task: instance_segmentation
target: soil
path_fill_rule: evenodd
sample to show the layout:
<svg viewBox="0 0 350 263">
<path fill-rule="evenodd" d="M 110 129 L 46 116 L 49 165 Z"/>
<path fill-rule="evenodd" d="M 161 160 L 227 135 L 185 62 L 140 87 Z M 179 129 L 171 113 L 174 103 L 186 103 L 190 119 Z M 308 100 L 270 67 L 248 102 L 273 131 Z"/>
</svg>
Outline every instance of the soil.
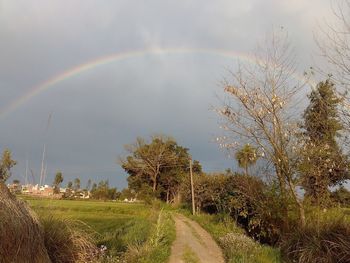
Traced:
<svg viewBox="0 0 350 263">
<path fill-rule="evenodd" d="M 199 224 L 191 220 L 180 214 L 175 214 L 174 218 L 176 229 L 176 239 L 173 243 L 169 263 L 187 263 L 186 257 L 185 253 L 188 253 L 188 249 L 195 255 L 196 261 L 203 263 L 224 263 L 223 255 L 221 250 L 214 240 L 207 231 L 202 228 Z"/>
</svg>

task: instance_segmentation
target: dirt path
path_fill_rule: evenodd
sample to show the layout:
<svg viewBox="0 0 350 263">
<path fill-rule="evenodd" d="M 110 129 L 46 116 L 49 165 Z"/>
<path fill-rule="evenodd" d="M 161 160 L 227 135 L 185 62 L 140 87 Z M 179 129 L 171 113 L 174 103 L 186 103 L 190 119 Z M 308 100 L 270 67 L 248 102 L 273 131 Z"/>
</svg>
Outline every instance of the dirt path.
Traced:
<svg viewBox="0 0 350 263">
<path fill-rule="evenodd" d="M 169 263 L 193 263 L 197 262 L 206 263 L 224 263 L 223 255 L 220 249 L 211 236 L 197 223 L 191 220 L 180 214 L 176 214 L 174 217 L 176 229 L 176 239 L 173 243 Z"/>
</svg>

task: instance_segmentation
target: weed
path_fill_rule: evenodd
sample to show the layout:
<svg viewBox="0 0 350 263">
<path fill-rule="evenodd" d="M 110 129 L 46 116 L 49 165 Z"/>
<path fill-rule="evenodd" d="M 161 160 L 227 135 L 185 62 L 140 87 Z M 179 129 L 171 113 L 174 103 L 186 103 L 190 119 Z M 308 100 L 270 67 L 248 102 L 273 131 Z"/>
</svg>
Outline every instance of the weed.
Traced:
<svg viewBox="0 0 350 263">
<path fill-rule="evenodd" d="M 198 257 L 192 250 L 189 246 L 186 246 L 183 253 L 182 258 L 185 263 L 196 263 L 200 262 L 199 258 Z"/>
</svg>

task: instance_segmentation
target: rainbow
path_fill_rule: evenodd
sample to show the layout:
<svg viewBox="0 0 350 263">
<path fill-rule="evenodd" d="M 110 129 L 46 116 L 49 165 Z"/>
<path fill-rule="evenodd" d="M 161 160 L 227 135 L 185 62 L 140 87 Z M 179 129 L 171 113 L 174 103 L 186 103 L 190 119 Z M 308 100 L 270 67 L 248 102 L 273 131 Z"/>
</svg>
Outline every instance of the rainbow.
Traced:
<svg viewBox="0 0 350 263">
<path fill-rule="evenodd" d="M 253 56 L 242 53 L 227 50 L 198 48 L 150 48 L 152 49 L 134 50 L 112 54 L 95 59 L 68 69 L 54 76 L 35 86 L 26 93 L 12 101 L 2 109 L 0 111 L 0 117 L 4 117 L 18 108 L 39 94 L 49 89 L 59 83 L 90 70 L 92 70 L 98 67 L 131 58 L 140 57 L 147 55 L 185 54 L 191 54 L 200 53 L 218 56 L 222 56 L 226 58 L 233 58 L 240 59 L 253 64 L 257 62 L 257 59 Z M 299 80 L 306 81 L 303 75 L 294 74 L 294 78 Z"/>
</svg>

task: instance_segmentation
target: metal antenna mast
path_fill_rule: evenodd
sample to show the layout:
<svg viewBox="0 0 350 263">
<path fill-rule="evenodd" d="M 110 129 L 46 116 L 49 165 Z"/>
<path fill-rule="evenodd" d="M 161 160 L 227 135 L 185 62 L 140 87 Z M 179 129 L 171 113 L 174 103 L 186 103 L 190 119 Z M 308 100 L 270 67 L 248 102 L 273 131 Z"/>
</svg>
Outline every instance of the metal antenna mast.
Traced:
<svg viewBox="0 0 350 263">
<path fill-rule="evenodd" d="M 40 177 L 40 181 L 39 186 L 41 186 L 44 182 L 45 184 L 45 172 L 46 174 L 45 162 L 46 144 L 45 140 L 44 142 L 43 151 L 41 167 Z M 51 121 L 52 116 L 52 112 L 51 112 L 48 117 L 48 119 L 45 134 L 46 135 L 48 131 Z M 46 139 L 47 138 L 43 139 L 46 140 Z"/>
</svg>

